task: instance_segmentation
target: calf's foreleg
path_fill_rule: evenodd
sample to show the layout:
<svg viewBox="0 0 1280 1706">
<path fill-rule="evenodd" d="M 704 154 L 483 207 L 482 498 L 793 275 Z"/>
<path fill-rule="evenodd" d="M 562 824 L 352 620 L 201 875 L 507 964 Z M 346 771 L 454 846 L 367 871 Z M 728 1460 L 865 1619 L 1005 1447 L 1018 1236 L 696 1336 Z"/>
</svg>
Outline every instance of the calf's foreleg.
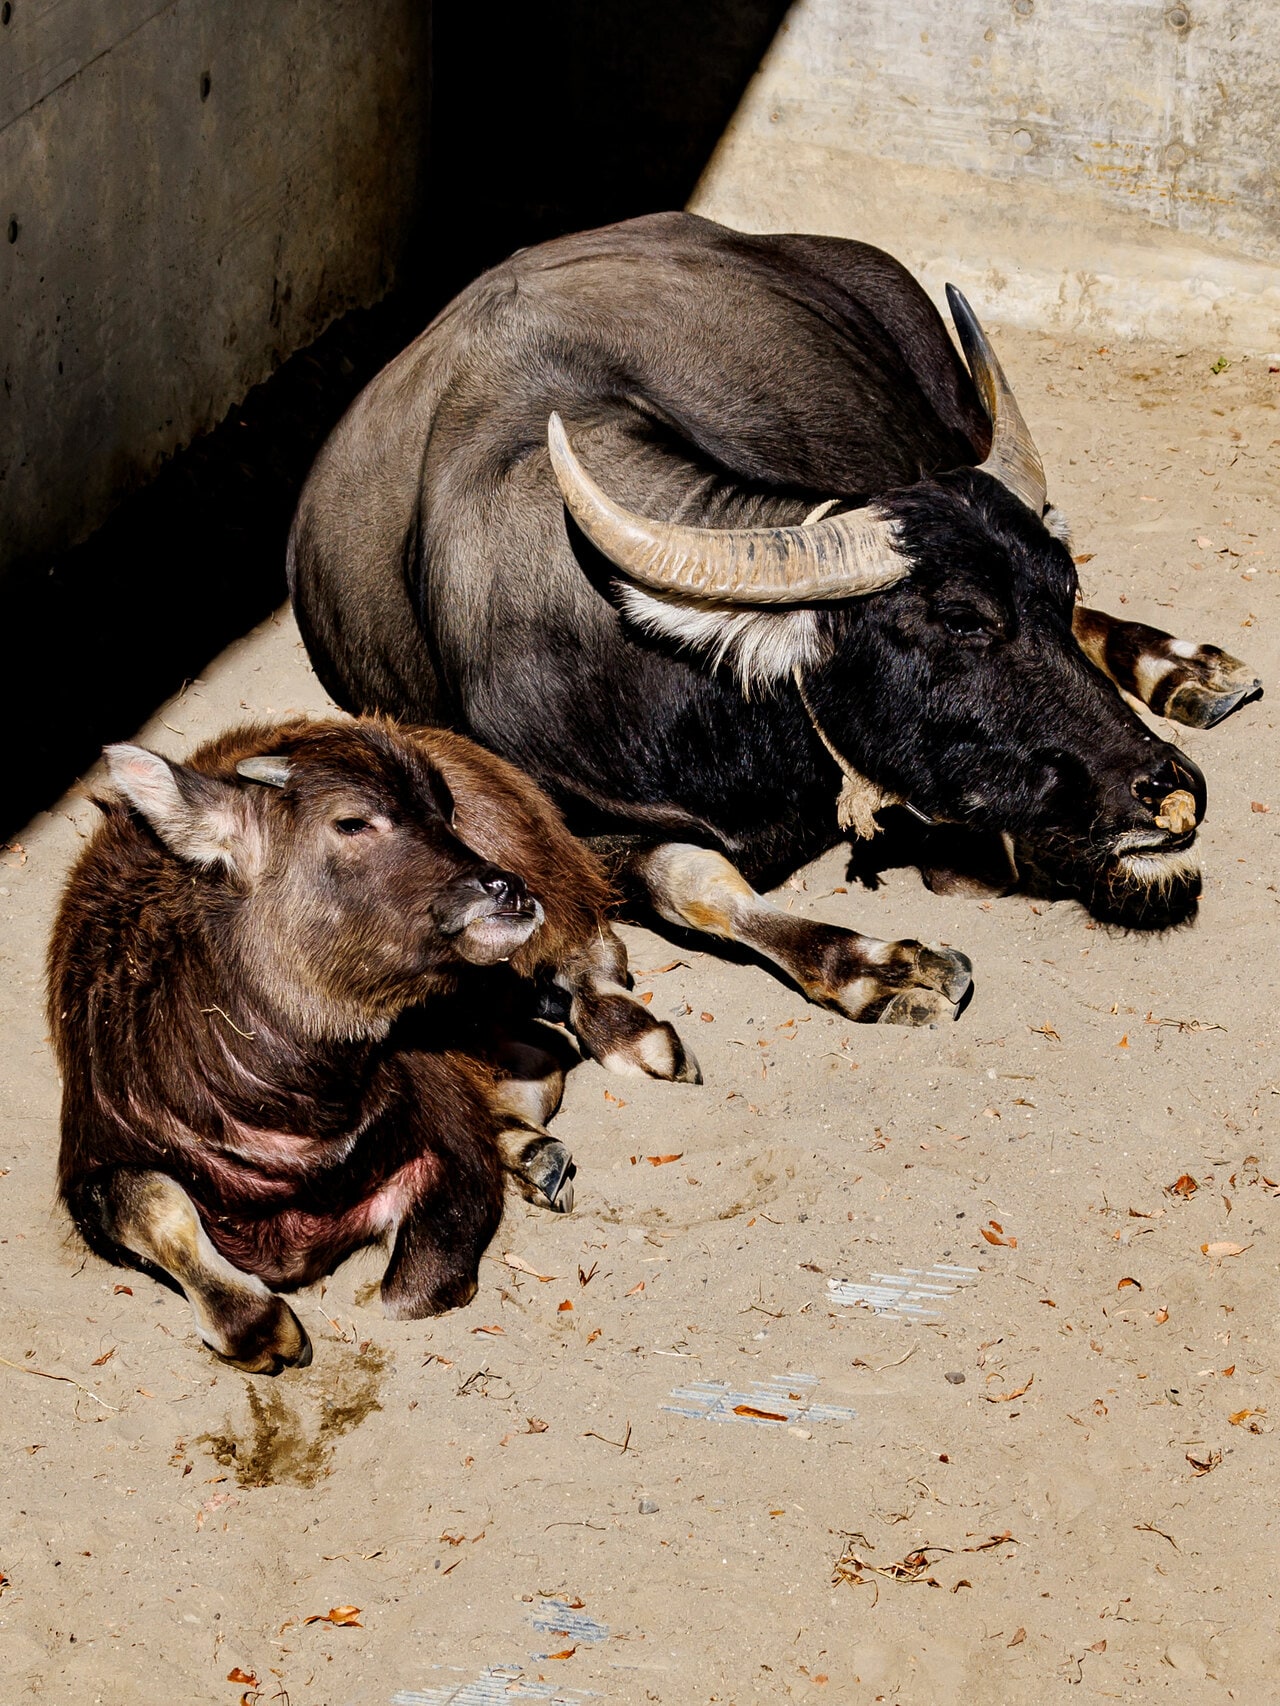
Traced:
<svg viewBox="0 0 1280 1706">
<path fill-rule="evenodd" d="M 857 1021 L 923 1025 L 954 1016 L 971 983 L 971 962 L 955 950 L 930 948 L 916 941 L 885 942 L 837 927 L 789 916 L 757 893 L 731 863 L 717 852 L 694 845 L 667 843 L 632 856 L 630 871 L 641 882 L 654 909 L 670 922 L 742 943 L 768 958 L 797 983 L 808 997 Z"/>
<path fill-rule="evenodd" d="M 656 1018 L 629 990 L 626 949 L 612 928 L 604 927 L 583 948 L 557 968 L 554 982 L 570 996 L 569 1023 L 587 1053 L 614 1072 L 701 1084 L 700 1066 L 670 1023 Z"/>
<path fill-rule="evenodd" d="M 1073 614 L 1073 632 L 1089 659 L 1122 690 L 1163 716 L 1192 727 L 1211 728 L 1262 691 L 1262 683 L 1250 667 L 1215 646 L 1180 639 L 1145 624 L 1120 619 L 1077 604 Z"/>
<path fill-rule="evenodd" d="M 169 1275 L 182 1290 L 192 1309 L 200 1337 L 219 1358 L 246 1372 L 276 1374 L 287 1366 L 307 1366 L 313 1357 L 310 1340 L 291 1308 L 257 1276 L 239 1270 L 215 1249 L 187 1192 L 173 1179 L 159 1171 L 121 1169 L 88 1186 L 77 1208 L 94 1219 L 95 1227 L 110 1243 Z"/>
</svg>

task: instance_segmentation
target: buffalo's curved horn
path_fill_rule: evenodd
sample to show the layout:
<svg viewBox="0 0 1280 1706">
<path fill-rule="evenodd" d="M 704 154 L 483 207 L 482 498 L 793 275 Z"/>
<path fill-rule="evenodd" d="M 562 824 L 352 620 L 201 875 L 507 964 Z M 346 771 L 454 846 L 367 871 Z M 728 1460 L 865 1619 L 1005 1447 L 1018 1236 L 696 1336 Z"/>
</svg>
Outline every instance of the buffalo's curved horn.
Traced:
<svg viewBox="0 0 1280 1706">
<path fill-rule="evenodd" d="M 992 426 L 991 451 L 980 469 L 998 479 L 1038 517 L 1043 513 L 1047 498 L 1047 483 L 1041 459 L 994 350 L 967 300 L 957 288 L 947 283 L 946 290 L 951 312 L 969 367 Z"/>
<path fill-rule="evenodd" d="M 630 512 L 608 496 L 585 471 L 571 447 L 558 414 L 552 413 L 547 427 L 551 462 L 565 502 L 577 525 L 596 548 L 631 579 L 652 589 L 702 600 L 753 605 L 803 603 L 860 596 L 895 583 L 910 573 L 911 561 L 898 549 L 896 524 L 871 507 L 801 525 L 739 529 L 710 529 L 654 520 Z"/>
<path fill-rule="evenodd" d="M 242 759 L 236 764 L 236 771 L 240 778 L 283 789 L 290 777 L 293 768 L 287 759 L 273 754 Z"/>
</svg>

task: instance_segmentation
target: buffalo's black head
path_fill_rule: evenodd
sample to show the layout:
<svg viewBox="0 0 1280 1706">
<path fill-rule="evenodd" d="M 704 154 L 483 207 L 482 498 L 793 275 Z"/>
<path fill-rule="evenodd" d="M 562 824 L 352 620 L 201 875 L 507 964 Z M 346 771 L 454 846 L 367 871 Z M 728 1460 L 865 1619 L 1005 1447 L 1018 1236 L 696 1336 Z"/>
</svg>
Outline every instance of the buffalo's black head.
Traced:
<svg viewBox="0 0 1280 1706">
<path fill-rule="evenodd" d="M 987 473 L 966 468 L 882 499 L 879 507 L 897 522 L 902 551 L 913 565 L 906 579 L 865 599 L 827 605 L 818 615 L 824 660 L 806 679 L 807 697 L 825 732 L 852 766 L 926 817 L 1012 836 L 1023 856 L 1080 897 L 1100 916 L 1130 925 L 1165 926 L 1192 915 L 1199 891 L 1199 873 L 1190 850 L 1205 806 L 1204 776 L 1184 753 L 1153 735 L 1081 650 L 1071 631 L 1077 579 L 1069 552 L 1027 508 Z M 1165 804 L 1175 794 L 1182 797 L 1171 818 Z"/>
</svg>

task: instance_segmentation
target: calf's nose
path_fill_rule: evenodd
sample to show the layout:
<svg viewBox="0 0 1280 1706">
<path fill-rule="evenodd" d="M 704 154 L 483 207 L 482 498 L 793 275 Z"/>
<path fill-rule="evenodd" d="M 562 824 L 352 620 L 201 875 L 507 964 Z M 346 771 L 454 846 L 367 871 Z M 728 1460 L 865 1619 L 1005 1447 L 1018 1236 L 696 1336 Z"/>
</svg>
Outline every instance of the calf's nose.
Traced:
<svg viewBox="0 0 1280 1706">
<path fill-rule="evenodd" d="M 529 899 L 528 893 L 521 879 L 516 875 L 492 866 L 485 866 L 471 878 L 478 888 L 500 908 L 516 910 L 527 906 Z"/>
<path fill-rule="evenodd" d="M 1204 817 L 1207 799 L 1205 778 L 1197 765 L 1177 748 L 1165 746 L 1152 753 L 1131 784 L 1131 794 L 1151 813 L 1159 827 L 1177 835 L 1184 834 L 1195 828 Z"/>
</svg>

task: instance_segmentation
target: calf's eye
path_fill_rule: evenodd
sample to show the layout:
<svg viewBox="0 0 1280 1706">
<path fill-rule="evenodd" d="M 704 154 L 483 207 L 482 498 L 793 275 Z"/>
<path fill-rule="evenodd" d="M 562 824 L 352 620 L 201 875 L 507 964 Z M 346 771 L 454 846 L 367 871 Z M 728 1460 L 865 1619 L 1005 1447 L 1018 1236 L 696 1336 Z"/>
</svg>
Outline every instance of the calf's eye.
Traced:
<svg viewBox="0 0 1280 1706">
<path fill-rule="evenodd" d="M 371 825 L 367 819 L 357 816 L 348 816 L 334 820 L 334 827 L 339 833 L 345 836 L 356 836 L 370 829 Z"/>
</svg>

